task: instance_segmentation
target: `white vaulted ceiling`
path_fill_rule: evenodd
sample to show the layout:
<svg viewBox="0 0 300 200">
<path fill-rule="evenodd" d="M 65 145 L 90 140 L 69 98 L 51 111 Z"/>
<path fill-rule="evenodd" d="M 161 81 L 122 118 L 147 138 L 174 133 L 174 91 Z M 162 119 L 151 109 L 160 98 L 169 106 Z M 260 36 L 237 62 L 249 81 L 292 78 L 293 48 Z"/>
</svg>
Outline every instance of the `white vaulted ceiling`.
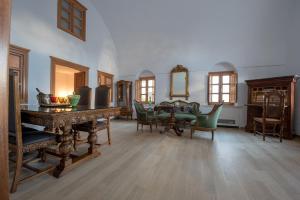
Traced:
<svg viewBox="0 0 300 200">
<path fill-rule="evenodd" d="M 282 65 L 286 64 L 287 42 L 287 32 L 289 24 L 290 10 L 295 0 L 180 0 L 93 0 L 96 7 L 100 12 L 110 30 L 118 52 L 120 74 L 133 74 L 138 68 L 146 68 L 161 72 L 165 68 L 170 68 L 177 64 L 184 64 L 195 69 L 213 65 L 220 62 L 229 62 L 242 67 L 255 66 Z"/>
</svg>

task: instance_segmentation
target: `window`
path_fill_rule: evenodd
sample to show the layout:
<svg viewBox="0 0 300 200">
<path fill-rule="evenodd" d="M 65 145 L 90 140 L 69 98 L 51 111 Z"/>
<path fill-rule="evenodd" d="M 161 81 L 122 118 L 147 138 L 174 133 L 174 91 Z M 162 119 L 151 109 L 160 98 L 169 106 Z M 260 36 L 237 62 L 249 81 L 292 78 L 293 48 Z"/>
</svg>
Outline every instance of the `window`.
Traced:
<svg viewBox="0 0 300 200">
<path fill-rule="evenodd" d="M 86 37 L 86 8 L 76 0 L 58 0 L 58 11 L 57 24 L 58 28 L 59 28 L 67 32 L 84 41 L 85 41 Z"/>
<path fill-rule="evenodd" d="M 237 98 L 237 75 L 236 73 L 232 71 L 227 71 L 229 72 L 210 72 L 208 75 L 208 103 L 211 104 L 221 103 L 223 100 L 225 104 L 233 104 L 236 102 Z"/>
<path fill-rule="evenodd" d="M 155 77 L 141 77 L 140 79 L 136 81 L 136 100 L 144 103 L 148 103 L 150 102 L 154 103 L 155 101 Z"/>
<path fill-rule="evenodd" d="M 112 103 L 113 101 L 113 79 L 114 75 L 112 74 L 111 74 L 104 72 L 98 71 L 98 82 L 100 86 L 104 85 L 110 88 L 109 94 L 109 98 Z"/>
</svg>

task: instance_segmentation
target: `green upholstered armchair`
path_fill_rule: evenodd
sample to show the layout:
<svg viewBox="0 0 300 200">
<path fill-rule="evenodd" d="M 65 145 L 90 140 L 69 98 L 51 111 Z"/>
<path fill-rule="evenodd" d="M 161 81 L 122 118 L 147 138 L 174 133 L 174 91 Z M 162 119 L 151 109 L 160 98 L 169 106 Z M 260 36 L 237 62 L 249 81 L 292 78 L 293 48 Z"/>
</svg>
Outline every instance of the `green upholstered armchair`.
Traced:
<svg viewBox="0 0 300 200">
<path fill-rule="evenodd" d="M 214 140 L 214 132 L 217 128 L 217 123 L 223 106 L 223 102 L 222 104 L 215 104 L 211 112 L 206 114 L 197 114 L 197 119 L 192 121 L 191 124 L 191 140 L 195 130 L 202 131 L 211 131 L 212 135 L 212 140 Z"/>
<path fill-rule="evenodd" d="M 143 125 L 149 125 L 150 125 L 150 129 L 152 133 L 152 125 L 155 124 L 157 128 L 157 121 L 153 110 L 149 111 L 145 110 L 145 109 L 142 104 L 135 100 L 134 99 L 134 104 L 136 112 L 137 118 L 137 132 L 139 129 L 139 124 L 141 124 L 142 126 L 142 131 L 143 129 Z"/>
</svg>

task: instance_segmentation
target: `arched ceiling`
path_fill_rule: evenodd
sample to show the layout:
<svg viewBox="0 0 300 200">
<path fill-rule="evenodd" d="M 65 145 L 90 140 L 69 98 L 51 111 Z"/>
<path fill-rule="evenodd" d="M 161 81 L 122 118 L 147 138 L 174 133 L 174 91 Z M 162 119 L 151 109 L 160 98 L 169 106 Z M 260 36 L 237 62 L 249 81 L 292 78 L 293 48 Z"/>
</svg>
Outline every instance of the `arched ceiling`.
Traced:
<svg viewBox="0 0 300 200">
<path fill-rule="evenodd" d="M 178 64 L 182 64 L 196 70 L 214 65 L 219 62 L 229 62 L 236 66 L 284 65 L 286 61 L 286 40 L 290 11 L 293 0 L 179 0 L 92 0 L 101 14 L 113 37 L 118 53 L 120 73 L 124 75 L 133 74 L 139 68 L 150 69 L 154 71 L 163 71 L 169 69 Z"/>
</svg>

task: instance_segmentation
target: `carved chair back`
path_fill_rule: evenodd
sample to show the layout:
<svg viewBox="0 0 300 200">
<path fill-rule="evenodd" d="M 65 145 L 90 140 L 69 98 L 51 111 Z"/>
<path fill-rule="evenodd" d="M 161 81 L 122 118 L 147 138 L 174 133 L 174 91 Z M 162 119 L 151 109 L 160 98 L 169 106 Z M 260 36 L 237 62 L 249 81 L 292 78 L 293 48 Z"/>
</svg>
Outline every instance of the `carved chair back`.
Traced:
<svg viewBox="0 0 300 200">
<path fill-rule="evenodd" d="M 14 70 L 10 70 L 9 73 L 9 135 L 15 137 L 16 141 L 16 145 L 19 150 L 23 147 L 22 135 L 21 118 L 20 105 L 20 101 L 19 86 L 18 88 L 19 82 L 19 77 L 18 73 Z"/>
<path fill-rule="evenodd" d="M 284 92 L 273 90 L 275 91 L 266 92 L 264 95 L 263 114 L 263 119 L 265 122 L 266 118 L 269 118 L 279 119 L 282 121 L 284 120 L 285 102 L 285 94 Z"/>
<path fill-rule="evenodd" d="M 107 86 L 103 85 L 98 87 L 97 87 L 95 91 L 95 106 L 98 107 L 109 107 L 109 92 L 110 88 Z"/>
<path fill-rule="evenodd" d="M 79 95 L 80 95 L 80 99 L 78 105 L 81 106 L 90 106 L 91 104 L 91 97 L 92 89 L 90 87 L 86 86 L 84 86 L 80 87 L 77 91 L 74 92 Z"/>
<path fill-rule="evenodd" d="M 215 104 L 213 108 L 209 114 L 208 113 L 208 117 L 207 120 L 210 127 L 211 128 L 217 128 L 218 119 L 219 119 L 223 106 L 224 103 L 223 102 L 219 104 Z"/>
</svg>

